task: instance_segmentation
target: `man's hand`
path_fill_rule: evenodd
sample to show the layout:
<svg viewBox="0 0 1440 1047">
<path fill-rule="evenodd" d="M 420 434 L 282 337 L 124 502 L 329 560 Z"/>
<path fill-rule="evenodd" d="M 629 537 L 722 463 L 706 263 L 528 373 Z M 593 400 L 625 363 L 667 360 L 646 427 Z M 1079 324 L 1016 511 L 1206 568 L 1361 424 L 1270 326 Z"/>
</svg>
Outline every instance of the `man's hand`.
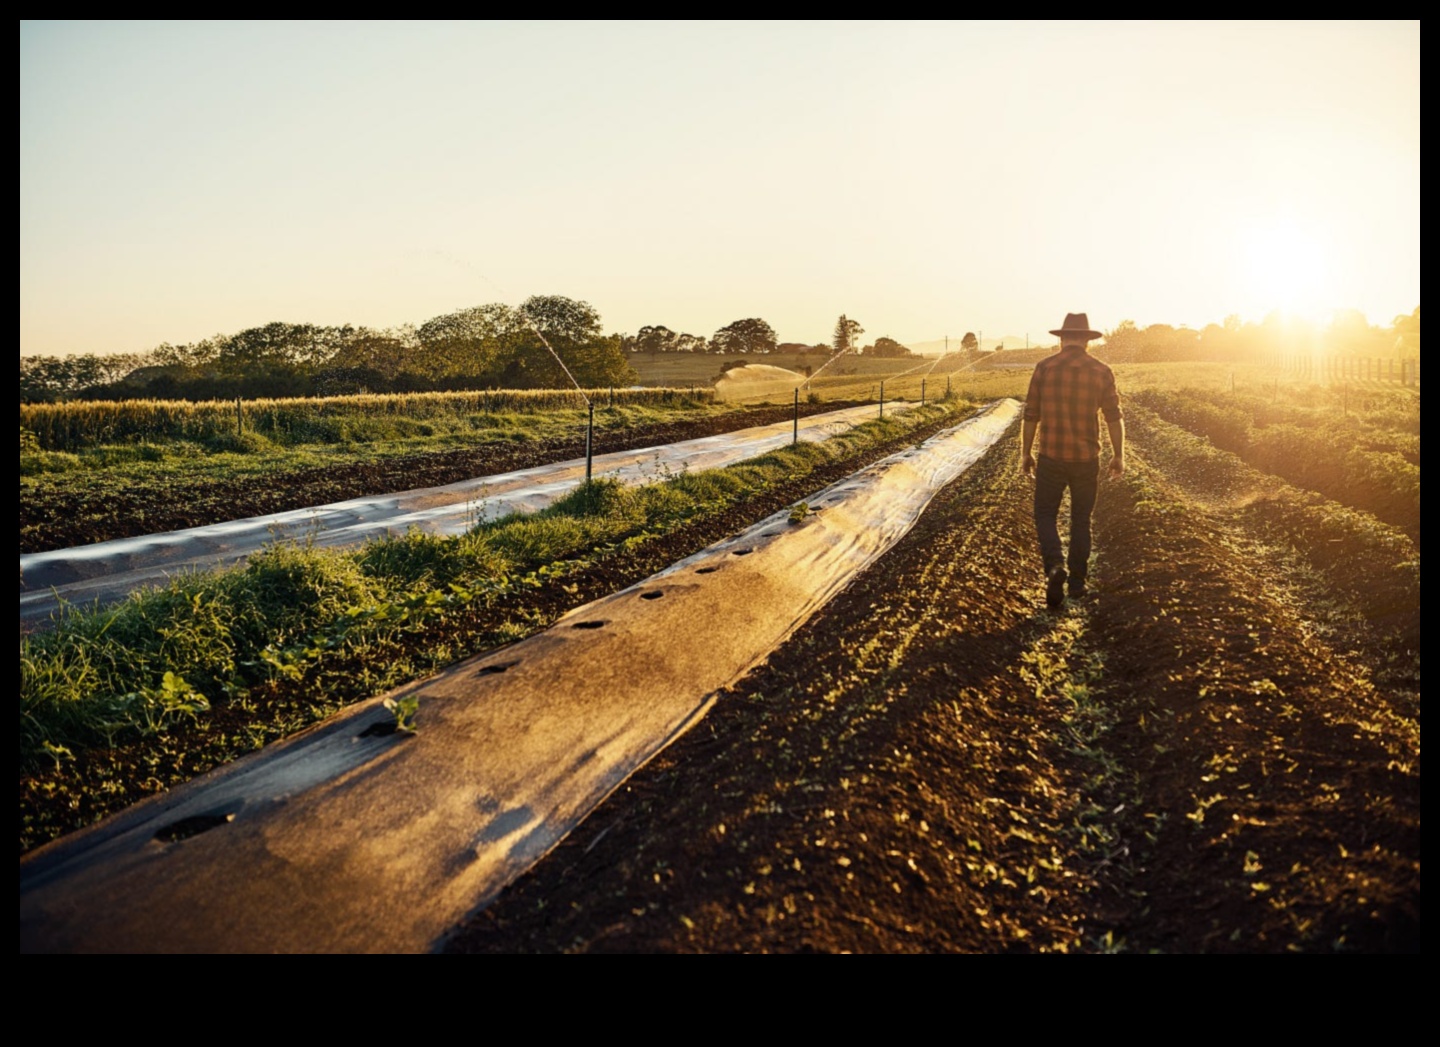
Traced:
<svg viewBox="0 0 1440 1047">
<path fill-rule="evenodd" d="M 1123 455 L 1116 455 L 1111 457 L 1107 472 L 1108 477 L 1114 479 L 1121 477 L 1124 471 L 1124 462 Z"/>
<path fill-rule="evenodd" d="M 1036 470 L 1036 461 L 1033 453 L 1027 452 L 1022 455 L 1022 471 L 1025 476 L 1030 477 L 1034 477 Z"/>
</svg>

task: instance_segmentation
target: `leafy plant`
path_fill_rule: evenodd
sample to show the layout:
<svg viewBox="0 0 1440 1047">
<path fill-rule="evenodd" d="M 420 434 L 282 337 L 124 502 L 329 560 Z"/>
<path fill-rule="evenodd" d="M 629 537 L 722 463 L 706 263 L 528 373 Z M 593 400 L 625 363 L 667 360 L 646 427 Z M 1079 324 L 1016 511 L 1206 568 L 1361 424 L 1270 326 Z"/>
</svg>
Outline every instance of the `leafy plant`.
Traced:
<svg viewBox="0 0 1440 1047">
<path fill-rule="evenodd" d="M 397 699 L 387 698 L 382 702 L 394 717 L 396 730 L 402 732 L 410 734 L 416 733 L 415 718 L 418 712 L 419 702 L 419 696 L 413 693 Z"/>
</svg>

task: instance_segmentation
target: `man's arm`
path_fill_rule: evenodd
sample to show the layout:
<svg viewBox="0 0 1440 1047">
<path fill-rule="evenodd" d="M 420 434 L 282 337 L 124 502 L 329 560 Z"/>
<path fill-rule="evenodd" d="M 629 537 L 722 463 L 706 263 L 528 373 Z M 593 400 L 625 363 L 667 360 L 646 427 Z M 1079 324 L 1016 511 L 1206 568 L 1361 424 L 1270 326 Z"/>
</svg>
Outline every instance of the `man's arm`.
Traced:
<svg viewBox="0 0 1440 1047">
<path fill-rule="evenodd" d="M 1124 470 L 1124 424 L 1118 391 L 1115 385 L 1113 372 L 1107 367 L 1104 373 L 1105 378 L 1100 405 L 1109 434 L 1113 454 L 1108 470 L 1109 477 L 1120 477 Z"/>
<path fill-rule="evenodd" d="M 1022 434 L 1022 470 L 1025 476 L 1034 476 L 1036 468 L 1036 463 L 1033 453 L 1033 444 L 1040 417 L 1040 405 L 1039 366 L 1032 372 L 1023 413 Z"/>
<path fill-rule="evenodd" d="M 1108 469 L 1108 475 L 1113 478 L 1117 478 L 1123 474 L 1124 468 L 1124 425 L 1123 418 L 1117 410 L 1113 416 L 1106 414 L 1106 422 L 1113 453 Z"/>
</svg>

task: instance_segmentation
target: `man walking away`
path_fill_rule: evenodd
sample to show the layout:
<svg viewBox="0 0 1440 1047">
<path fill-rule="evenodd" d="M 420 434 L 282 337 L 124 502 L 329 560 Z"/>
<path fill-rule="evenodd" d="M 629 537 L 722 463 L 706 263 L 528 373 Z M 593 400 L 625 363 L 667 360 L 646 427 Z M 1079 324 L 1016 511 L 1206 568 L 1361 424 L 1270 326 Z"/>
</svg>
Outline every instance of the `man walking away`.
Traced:
<svg viewBox="0 0 1440 1047">
<path fill-rule="evenodd" d="M 1059 508 L 1066 489 L 1070 492 L 1070 536 L 1068 556 L 1068 590 L 1070 598 L 1084 597 L 1091 549 L 1091 516 L 1097 496 L 1100 446 L 1098 415 L 1103 412 L 1113 453 L 1107 473 L 1112 478 L 1123 474 L 1124 425 L 1112 368 L 1088 354 L 1087 341 L 1101 337 L 1101 332 L 1090 329 L 1086 313 L 1070 313 L 1060 329 L 1049 332 L 1061 339 L 1061 351 L 1038 362 L 1032 375 L 1023 416 L 1023 472 L 1035 480 L 1034 514 L 1046 581 L 1047 606 L 1053 610 L 1064 606 L 1067 584 L 1067 559 L 1061 544 L 1057 523 Z M 1038 463 L 1033 451 L 1037 428 L 1040 437 Z"/>
</svg>

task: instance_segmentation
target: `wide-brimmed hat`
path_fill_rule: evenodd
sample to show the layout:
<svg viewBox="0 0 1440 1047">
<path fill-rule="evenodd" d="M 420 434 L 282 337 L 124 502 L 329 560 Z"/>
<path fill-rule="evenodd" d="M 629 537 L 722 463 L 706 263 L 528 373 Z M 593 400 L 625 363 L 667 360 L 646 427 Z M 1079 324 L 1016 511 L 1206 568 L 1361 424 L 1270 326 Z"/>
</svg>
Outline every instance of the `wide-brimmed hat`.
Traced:
<svg viewBox="0 0 1440 1047">
<path fill-rule="evenodd" d="M 1103 337 L 1102 332 L 1094 330 L 1089 327 L 1087 313 L 1068 313 L 1061 328 L 1049 331 L 1053 335 L 1062 337 L 1068 336 L 1094 339 Z"/>
</svg>

